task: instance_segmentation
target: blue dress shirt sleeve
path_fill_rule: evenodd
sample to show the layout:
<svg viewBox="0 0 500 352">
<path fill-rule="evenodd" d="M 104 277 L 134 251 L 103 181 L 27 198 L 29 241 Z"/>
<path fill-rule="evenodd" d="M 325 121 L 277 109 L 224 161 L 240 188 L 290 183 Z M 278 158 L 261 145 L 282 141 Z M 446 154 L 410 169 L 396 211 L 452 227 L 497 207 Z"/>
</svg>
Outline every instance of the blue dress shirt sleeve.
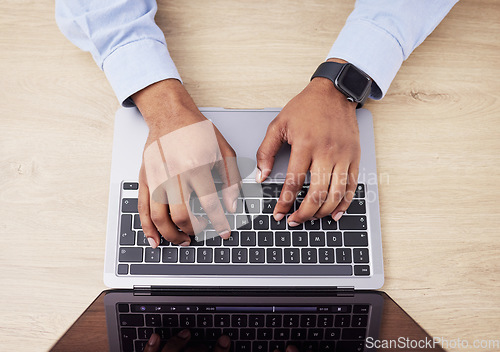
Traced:
<svg viewBox="0 0 500 352">
<path fill-rule="evenodd" d="M 368 74 L 373 80 L 370 98 L 381 99 L 386 93 L 402 63 L 412 52 L 438 25 L 458 0 L 356 0 L 355 9 L 350 15 L 330 51 L 327 58 L 339 58 L 348 61 Z"/>
<path fill-rule="evenodd" d="M 140 90 L 156 82 L 170 78 L 181 80 L 175 65 L 169 54 L 163 33 L 153 20 L 157 10 L 156 0 L 56 0 L 56 20 L 60 29 L 67 38 L 81 49 L 90 52 L 98 65 L 105 73 L 107 78 L 120 102 L 125 106 L 133 105 L 130 96 Z"/>
</svg>

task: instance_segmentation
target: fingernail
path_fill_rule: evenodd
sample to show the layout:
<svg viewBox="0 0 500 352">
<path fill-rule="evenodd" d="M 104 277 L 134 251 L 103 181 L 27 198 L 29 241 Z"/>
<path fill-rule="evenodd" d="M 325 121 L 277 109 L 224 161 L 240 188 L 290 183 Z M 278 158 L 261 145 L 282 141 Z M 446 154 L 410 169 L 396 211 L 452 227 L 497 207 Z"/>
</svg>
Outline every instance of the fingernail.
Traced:
<svg viewBox="0 0 500 352">
<path fill-rule="evenodd" d="M 184 247 L 186 246 L 189 246 L 190 244 L 190 242 L 188 241 L 184 241 L 186 242 L 183 242 L 179 245 Z"/>
<path fill-rule="evenodd" d="M 262 172 L 258 169 L 257 168 L 256 178 L 256 182 L 260 183 L 261 181 L 262 176 Z"/>
<path fill-rule="evenodd" d="M 218 341 L 219 346 L 223 348 L 227 348 L 229 346 L 230 342 L 230 340 L 228 336 L 223 335 L 223 336 L 220 337 Z"/>
<path fill-rule="evenodd" d="M 295 227 L 301 224 L 298 223 L 293 221 L 291 221 L 290 223 L 289 221 L 289 225 L 292 227 Z"/>
<path fill-rule="evenodd" d="M 284 218 L 285 214 L 281 213 L 276 213 L 274 216 L 274 217 L 276 221 L 280 221 Z"/>
<path fill-rule="evenodd" d="M 224 239 L 228 239 L 230 236 L 230 231 L 226 231 L 228 230 L 221 232 L 219 235 Z"/>
<path fill-rule="evenodd" d="M 319 219 L 317 218 L 313 217 L 309 220 L 314 220 L 314 221 Z"/>
<path fill-rule="evenodd" d="M 233 203 L 232 210 L 232 212 L 236 212 L 237 206 L 237 201 L 236 199 Z"/>
<path fill-rule="evenodd" d="M 153 238 L 149 237 L 147 239 L 149 243 L 152 248 L 156 248 L 157 246 L 156 242 Z"/>
<path fill-rule="evenodd" d="M 152 334 L 148 342 L 149 345 L 151 346 L 155 345 L 158 341 L 158 335 L 154 334 Z"/>
<path fill-rule="evenodd" d="M 338 221 L 340 221 L 338 220 L 342 217 L 343 213 L 344 212 L 337 212 L 339 213 L 335 214 L 335 216 L 332 216 L 333 220 Z"/>
<path fill-rule="evenodd" d="M 188 329 L 183 329 L 185 330 L 180 331 L 177 336 L 182 338 L 183 339 L 187 339 L 189 337 L 190 333 Z"/>
</svg>

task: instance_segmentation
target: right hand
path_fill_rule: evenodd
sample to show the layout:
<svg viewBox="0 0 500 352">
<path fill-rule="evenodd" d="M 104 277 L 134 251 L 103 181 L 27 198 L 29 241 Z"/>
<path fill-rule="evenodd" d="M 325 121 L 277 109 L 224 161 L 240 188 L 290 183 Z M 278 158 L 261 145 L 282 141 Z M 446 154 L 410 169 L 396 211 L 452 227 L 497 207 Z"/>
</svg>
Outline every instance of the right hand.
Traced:
<svg viewBox="0 0 500 352">
<path fill-rule="evenodd" d="M 161 352 L 204 352 L 209 351 L 207 347 L 202 345 L 194 346 L 188 346 L 191 336 L 189 330 L 185 329 L 180 332 L 175 336 L 174 336 L 167 341 Z M 231 345 L 229 337 L 222 335 L 224 336 L 219 337 L 213 350 L 213 352 L 229 352 Z M 159 335 L 155 334 L 152 334 L 143 352 L 158 352 L 160 348 L 161 341 Z"/>
<path fill-rule="evenodd" d="M 208 221 L 204 218 L 194 216 L 189 205 L 190 194 L 194 191 L 197 195 L 215 231 L 225 239 L 229 238 L 231 229 L 225 215 L 217 194 L 211 172 L 212 167 L 216 168 L 224 184 L 222 192 L 223 200 L 226 209 L 233 212 L 239 192 L 239 184 L 241 180 L 236 163 L 236 156 L 234 151 L 216 128 L 200 112 L 184 87 L 178 80 L 168 79 L 151 85 L 136 93 L 132 97 L 149 127 L 149 134 L 145 146 L 139 180 L 138 208 L 143 231 L 153 249 L 160 244 L 160 235 L 172 243 L 187 246 L 191 241 L 189 236 L 199 232 L 206 227 Z M 158 159 L 145 157 L 148 153 L 148 146 L 161 140 L 165 141 L 176 140 L 181 142 L 182 146 L 164 144 L 164 148 L 158 147 Z M 148 184 L 151 178 L 147 173 L 166 176 L 167 180 L 157 180 L 153 186 Z M 204 123 L 197 126 L 210 126 L 200 130 L 197 137 L 183 131 L 193 131 L 192 127 L 198 123 Z M 209 147 L 206 142 L 211 137 L 214 142 Z M 162 197 L 158 197 L 158 191 L 163 193 Z M 165 169 L 169 170 L 170 176 L 166 174 Z M 161 158 L 165 158 L 166 164 L 163 163 Z M 175 170 L 183 171 L 178 174 Z M 174 135 L 176 139 L 169 137 Z M 166 201 L 158 201 L 162 198 Z"/>
</svg>

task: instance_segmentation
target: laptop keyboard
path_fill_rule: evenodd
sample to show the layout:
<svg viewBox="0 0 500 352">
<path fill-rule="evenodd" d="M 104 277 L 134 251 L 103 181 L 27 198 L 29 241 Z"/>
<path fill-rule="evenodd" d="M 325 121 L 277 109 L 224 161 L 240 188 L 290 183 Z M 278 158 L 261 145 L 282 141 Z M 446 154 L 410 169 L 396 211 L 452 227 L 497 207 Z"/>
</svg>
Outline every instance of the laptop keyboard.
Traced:
<svg viewBox="0 0 500 352">
<path fill-rule="evenodd" d="M 152 333 L 158 334 L 163 342 L 187 327 L 191 333 L 191 340 L 205 343 L 209 351 L 213 350 L 214 343 L 222 334 L 231 338 L 231 351 L 273 351 L 277 349 L 284 351 L 287 345 L 292 344 L 298 347 L 300 351 L 347 351 L 352 352 L 363 351 L 371 310 L 369 304 L 282 307 L 276 306 L 252 307 L 197 305 L 134 304 L 122 303 L 116 305 L 119 321 L 122 352 L 143 351 Z"/>
<path fill-rule="evenodd" d="M 282 275 L 285 271 L 294 275 L 343 276 L 370 276 L 370 255 L 367 229 L 368 225 L 364 184 L 358 184 L 354 198 L 347 211 L 337 223 L 330 216 L 317 220 L 312 220 L 295 227 L 289 227 L 285 218 L 281 221 L 275 221 L 272 214 L 281 191 L 282 184 L 243 184 L 245 197 L 238 200 L 236 213 L 226 215 L 231 228 L 235 229 L 228 240 L 223 240 L 209 225 L 203 232 L 192 237 L 191 246 L 183 247 L 172 244 L 162 238 L 158 248 L 151 248 L 142 230 L 137 207 L 138 182 L 123 182 L 122 187 L 119 240 L 118 275 L 188 275 L 193 274 L 218 275 L 222 274 L 237 275 Z M 308 185 L 305 185 L 298 195 L 294 205 L 287 216 L 299 207 L 307 192 Z M 190 205 L 194 215 L 205 215 L 198 200 L 194 199 Z M 305 265 L 316 265 L 313 273 Z"/>
</svg>

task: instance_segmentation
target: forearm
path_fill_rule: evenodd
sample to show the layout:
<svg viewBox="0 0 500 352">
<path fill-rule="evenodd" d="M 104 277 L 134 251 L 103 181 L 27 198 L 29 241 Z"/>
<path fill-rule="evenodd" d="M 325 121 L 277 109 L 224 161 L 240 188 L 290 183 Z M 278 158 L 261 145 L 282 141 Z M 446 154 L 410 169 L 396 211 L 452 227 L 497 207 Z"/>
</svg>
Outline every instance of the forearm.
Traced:
<svg viewBox="0 0 500 352">
<path fill-rule="evenodd" d="M 372 86 L 371 98 L 379 99 L 384 96 L 402 63 L 411 53 L 435 28 L 458 0 L 416 0 L 380 0 L 375 2 L 368 0 L 357 0 L 354 10 L 349 17 L 327 57 L 332 58 L 341 58 L 353 64 L 371 76 L 374 82 Z"/>
<path fill-rule="evenodd" d="M 105 73 L 120 102 L 124 105 L 129 106 L 134 104 L 128 97 L 140 90 L 156 82 L 170 78 L 181 79 L 169 54 L 163 33 L 154 20 L 157 8 L 156 1 L 152 0 L 138 1 L 131 0 L 125 1 L 95 1 L 73 0 L 56 0 L 56 18 L 59 28 L 68 39 L 80 48 L 91 53 L 96 63 Z"/>
</svg>

